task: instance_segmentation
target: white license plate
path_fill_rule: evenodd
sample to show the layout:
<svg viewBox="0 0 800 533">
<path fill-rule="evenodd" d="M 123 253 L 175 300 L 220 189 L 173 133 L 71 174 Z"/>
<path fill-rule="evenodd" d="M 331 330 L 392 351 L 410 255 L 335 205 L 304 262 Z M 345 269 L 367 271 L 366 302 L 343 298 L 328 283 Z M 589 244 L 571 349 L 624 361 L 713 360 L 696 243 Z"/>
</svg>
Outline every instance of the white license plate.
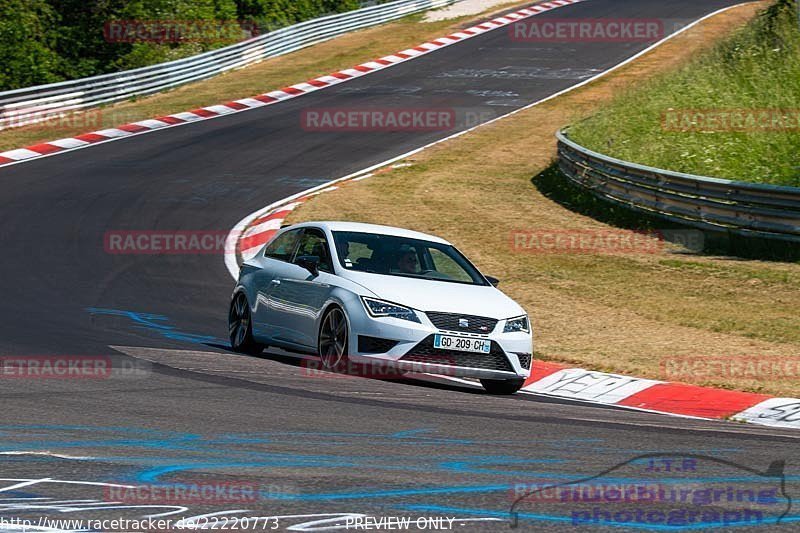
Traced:
<svg viewBox="0 0 800 533">
<path fill-rule="evenodd" d="M 483 353 L 488 354 L 491 349 L 491 341 L 487 339 L 470 338 L 451 336 L 436 334 L 434 337 L 434 348 L 446 350 L 453 350 L 469 352 Z"/>
</svg>

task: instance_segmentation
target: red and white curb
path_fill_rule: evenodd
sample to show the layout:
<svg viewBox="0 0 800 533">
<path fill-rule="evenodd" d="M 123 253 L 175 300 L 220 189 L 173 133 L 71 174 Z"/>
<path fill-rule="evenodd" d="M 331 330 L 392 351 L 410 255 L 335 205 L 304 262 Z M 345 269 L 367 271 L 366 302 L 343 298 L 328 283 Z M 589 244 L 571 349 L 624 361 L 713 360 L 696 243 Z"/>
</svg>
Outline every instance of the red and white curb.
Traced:
<svg viewBox="0 0 800 533">
<path fill-rule="evenodd" d="M 189 111 L 126 124 L 117 127 L 100 130 L 68 138 L 42 143 L 0 153 L 0 166 L 11 165 L 107 142 L 177 126 L 219 117 L 270 105 L 348 81 L 414 59 L 445 47 L 532 16 L 586 0 L 553 0 L 534 5 L 408 49 L 343 70 L 280 89 L 251 97 Z"/>
<path fill-rule="evenodd" d="M 694 385 L 639 378 L 569 367 L 555 363 L 535 361 L 531 374 L 522 390 L 528 392 L 653 412 L 705 419 L 727 419 L 763 425 L 800 429 L 800 399 L 772 397 L 768 395 L 703 387 Z"/>
</svg>

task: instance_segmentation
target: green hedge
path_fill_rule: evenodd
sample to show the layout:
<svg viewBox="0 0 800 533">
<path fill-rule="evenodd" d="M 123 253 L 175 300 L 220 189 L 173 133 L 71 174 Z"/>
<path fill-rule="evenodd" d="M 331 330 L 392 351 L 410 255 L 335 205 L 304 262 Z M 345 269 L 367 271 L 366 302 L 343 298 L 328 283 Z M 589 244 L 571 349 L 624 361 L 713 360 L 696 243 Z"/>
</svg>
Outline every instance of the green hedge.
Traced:
<svg viewBox="0 0 800 533">
<path fill-rule="evenodd" d="M 230 44 L 246 37 L 327 14 L 350 11 L 360 6 L 359 0 L 0 0 L 0 91 L 135 68 L 185 57 Z M 104 30 L 111 21 L 183 21 L 224 22 L 224 38 L 189 39 L 178 42 L 111 42 Z M 239 21 L 246 22 L 240 31 Z"/>
</svg>

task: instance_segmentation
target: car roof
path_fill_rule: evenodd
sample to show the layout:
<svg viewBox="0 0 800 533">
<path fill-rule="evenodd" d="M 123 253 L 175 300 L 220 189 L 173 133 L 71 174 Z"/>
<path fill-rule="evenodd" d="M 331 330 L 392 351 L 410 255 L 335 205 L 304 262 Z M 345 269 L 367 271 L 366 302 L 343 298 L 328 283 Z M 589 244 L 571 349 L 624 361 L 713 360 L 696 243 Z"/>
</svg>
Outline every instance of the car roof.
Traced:
<svg viewBox="0 0 800 533">
<path fill-rule="evenodd" d="M 389 226 L 363 223 L 339 221 L 310 221 L 297 224 L 290 226 L 294 229 L 311 226 L 327 229 L 331 231 L 338 231 L 355 232 L 377 234 L 409 238 L 430 241 L 438 243 L 451 245 L 451 243 L 439 237 L 424 233 L 406 229 Z"/>
</svg>

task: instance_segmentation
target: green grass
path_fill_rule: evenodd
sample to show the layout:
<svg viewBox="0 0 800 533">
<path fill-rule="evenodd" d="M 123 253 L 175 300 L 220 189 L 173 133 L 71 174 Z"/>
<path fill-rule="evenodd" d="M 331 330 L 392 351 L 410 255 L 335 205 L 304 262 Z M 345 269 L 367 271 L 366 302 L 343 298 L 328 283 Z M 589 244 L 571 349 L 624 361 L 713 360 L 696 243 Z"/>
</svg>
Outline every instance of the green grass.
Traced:
<svg viewBox="0 0 800 533">
<path fill-rule="evenodd" d="M 625 160 L 677 171 L 743 181 L 794 186 L 800 186 L 800 128 L 795 125 L 794 130 L 724 131 L 720 128 L 708 128 L 716 131 L 681 131 L 664 127 L 665 112 L 687 110 L 781 109 L 798 111 L 794 116 L 800 116 L 800 24 L 795 0 L 779 0 L 747 26 L 712 49 L 696 57 L 682 68 L 637 85 L 623 92 L 599 113 L 573 126 L 569 134 L 575 141 L 596 151 Z"/>
</svg>

